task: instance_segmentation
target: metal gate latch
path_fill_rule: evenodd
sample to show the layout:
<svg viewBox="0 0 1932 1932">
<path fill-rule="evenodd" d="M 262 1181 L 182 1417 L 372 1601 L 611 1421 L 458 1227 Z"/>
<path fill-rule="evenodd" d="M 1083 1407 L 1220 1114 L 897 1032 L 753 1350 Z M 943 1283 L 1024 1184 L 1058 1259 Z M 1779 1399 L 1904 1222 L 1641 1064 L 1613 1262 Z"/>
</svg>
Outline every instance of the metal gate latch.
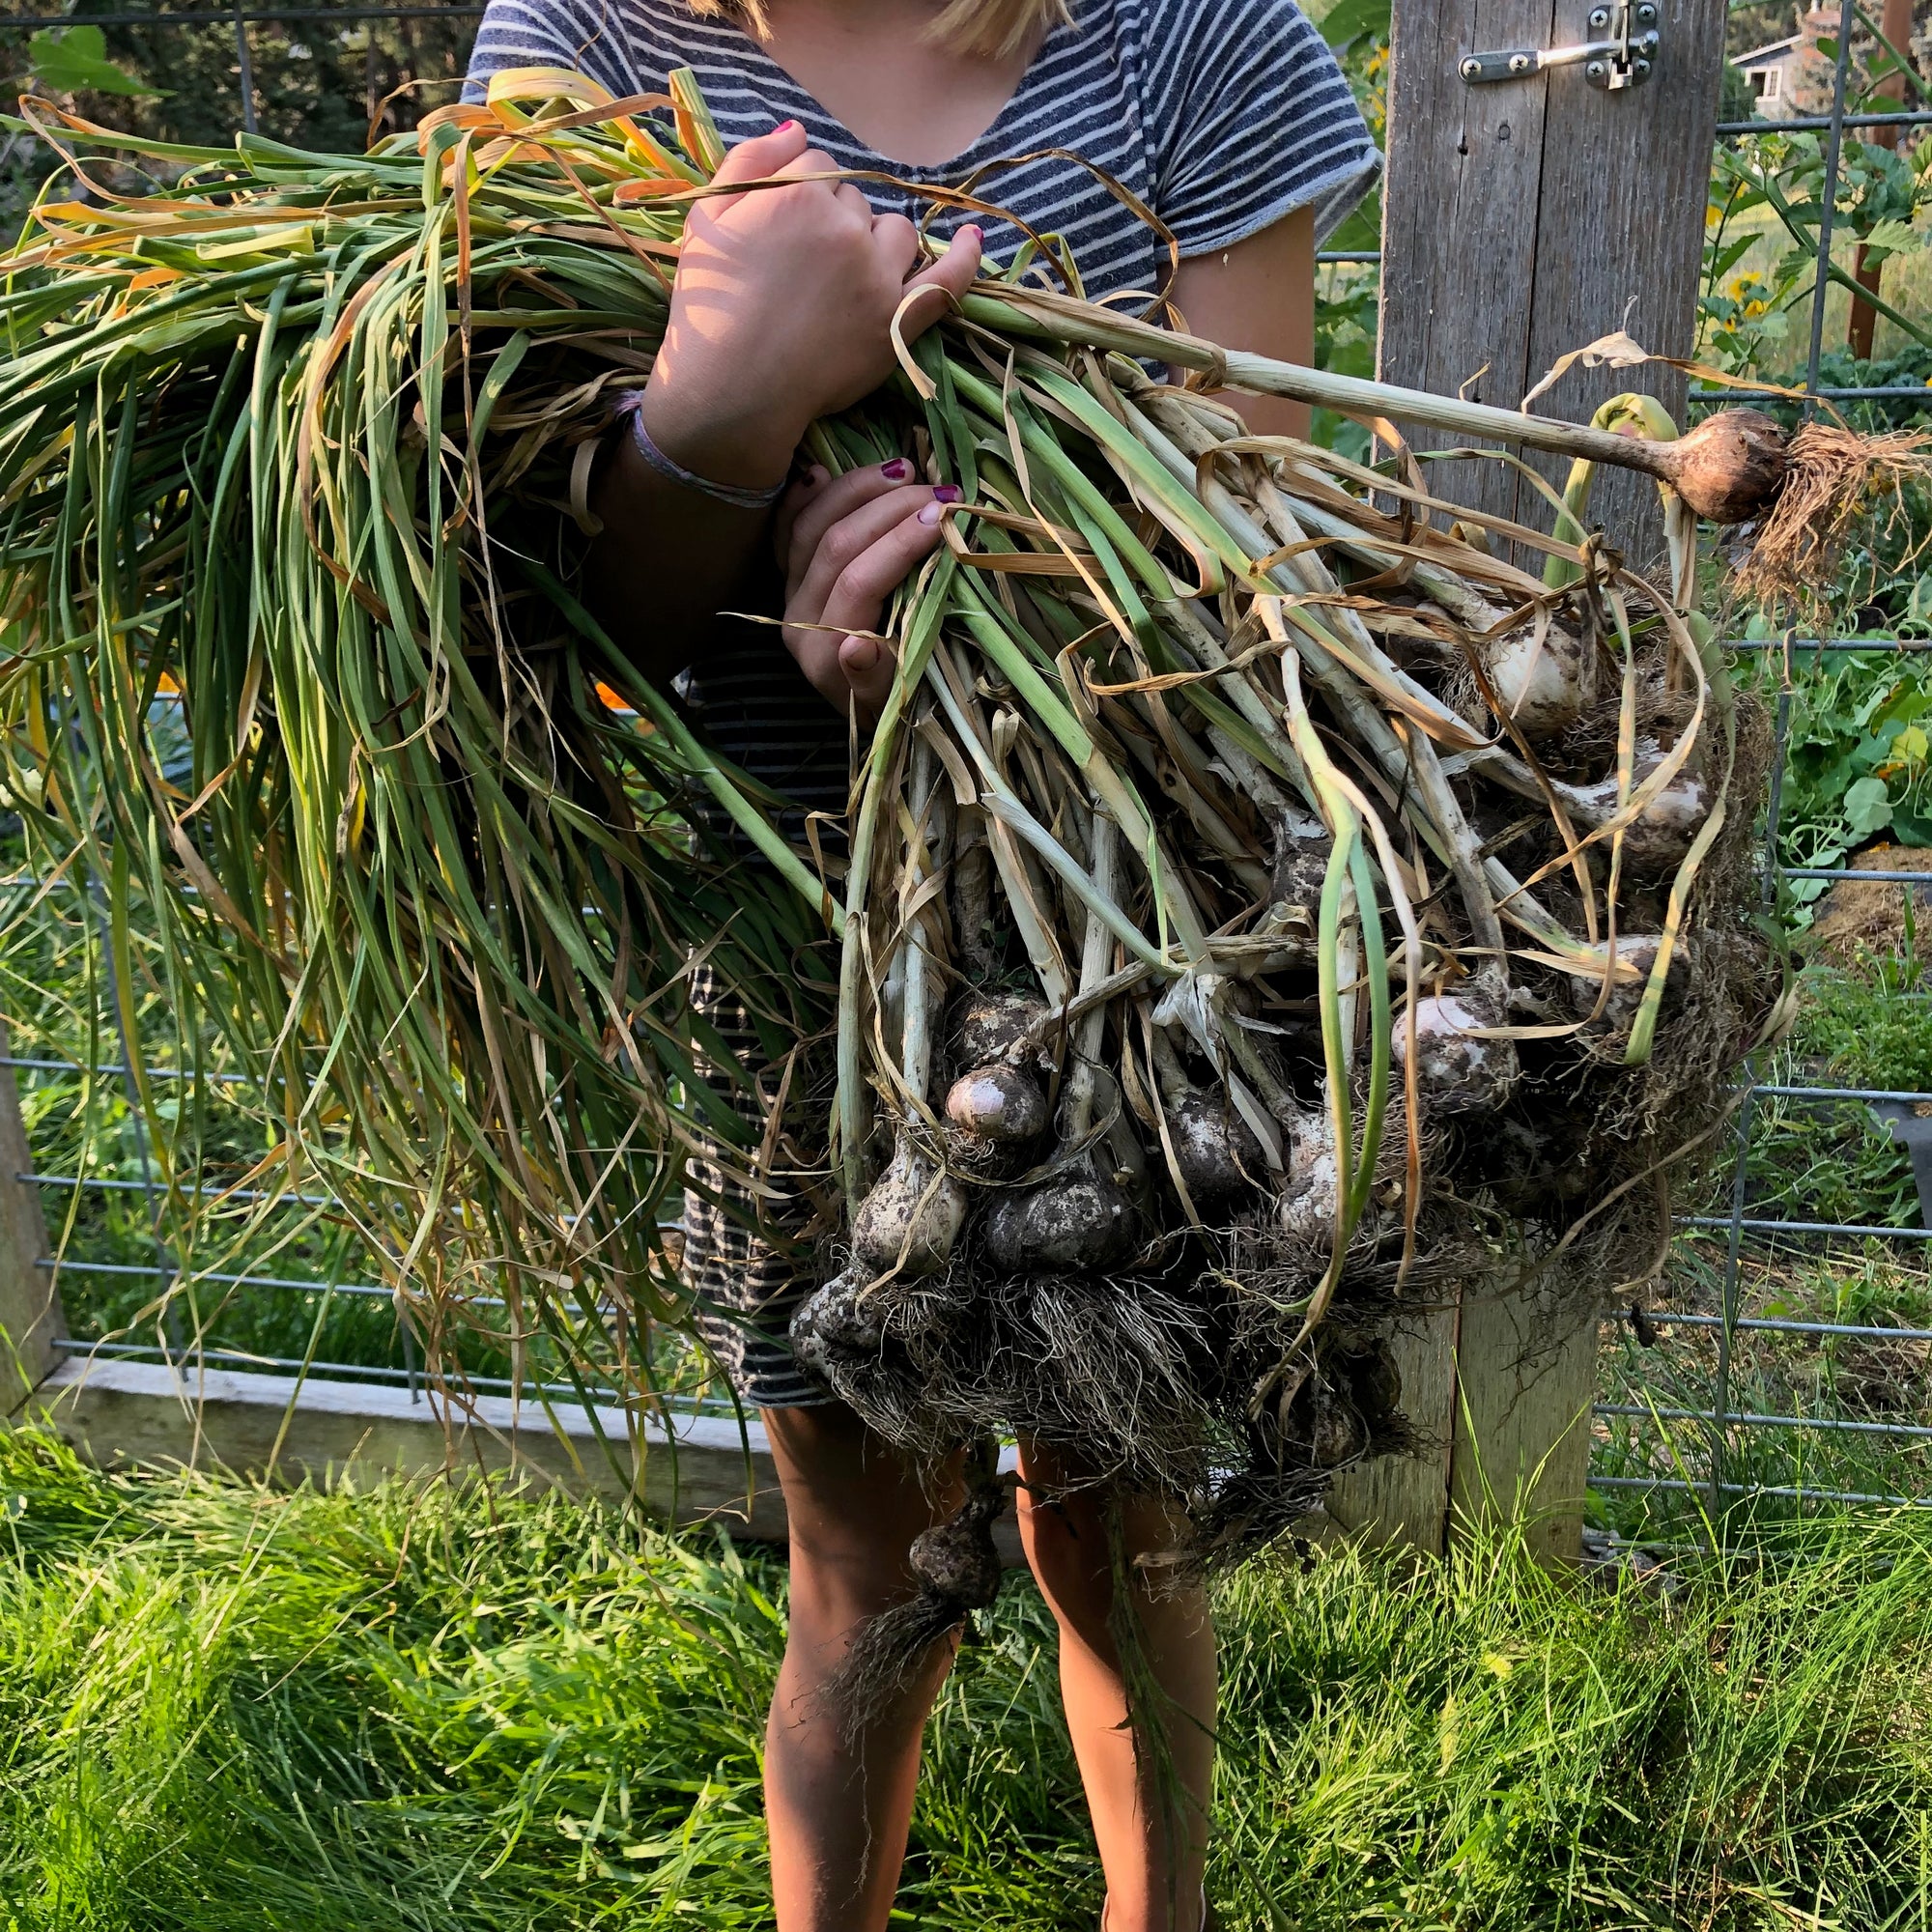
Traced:
<svg viewBox="0 0 1932 1932">
<path fill-rule="evenodd" d="M 1468 54 L 1460 63 L 1460 74 L 1466 83 L 1477 84 L 1523 78 L 1555 68 L 1581 64 L 1590 86 L 1611 92 L 1641 84 L 1650 76 L 1660 43 L 1657 0 L 1615 0 L 1615 4 L 1595 5 L 1587 15 L 1588 30 L 1601 37 L 1584 43 L 1556 48 L 1501 50 Z"/>
</svg>

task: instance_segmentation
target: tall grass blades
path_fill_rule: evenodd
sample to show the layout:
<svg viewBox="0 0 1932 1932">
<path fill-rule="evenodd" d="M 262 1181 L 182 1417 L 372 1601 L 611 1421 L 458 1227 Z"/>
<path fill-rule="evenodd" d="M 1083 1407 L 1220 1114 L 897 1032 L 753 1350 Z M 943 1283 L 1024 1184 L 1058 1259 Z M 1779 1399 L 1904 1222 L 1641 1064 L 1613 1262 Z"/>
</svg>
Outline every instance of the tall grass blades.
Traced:
<svg viewBox="0 0 1932 1932">
<path fill-rule="evenodd" d="M 782 1642 L 783 1569 L 754 1552 L 635 1533 L 596 1510 L 493 1490 L 276 1495 L 194 1476 L 133 1482 L 88 1470 L 43 1434 L 0 1436 L 0 1917 L 22 1932 L 555 1932 L 655 1925 L 770 1926 L 758 1782 L 764 1714 Z M 1689 1556 L 1654 1583 L 1579 1591 L 1545 1577 L 1517 1543 L 1473 1536 L 1463 1563 L 1421 1573 L 1356 1552 L 1256 1566 L 1219 1591 L 1225 1695 L 1210 1894 L 1229 1932 L 1354 1932 L 1354 1927 L 1757 1932 L 1797 1924 L 1915 1932 L 1932 1910 L 1932 1793 L 1924 1752 L 1932 1552 L 1922 1516 L 1813 1522 L 1781 1563 L 1724 1568 Z M 1088 1932 L 1099 1916 L 1100 1881 L 1059 1714 L 1050 1619 L 1032 1591 L 1011 1591 L 957 1662 L 933 1718 L 901 1908 L 915 1921 L 959 1932 Z"/>
</svg>

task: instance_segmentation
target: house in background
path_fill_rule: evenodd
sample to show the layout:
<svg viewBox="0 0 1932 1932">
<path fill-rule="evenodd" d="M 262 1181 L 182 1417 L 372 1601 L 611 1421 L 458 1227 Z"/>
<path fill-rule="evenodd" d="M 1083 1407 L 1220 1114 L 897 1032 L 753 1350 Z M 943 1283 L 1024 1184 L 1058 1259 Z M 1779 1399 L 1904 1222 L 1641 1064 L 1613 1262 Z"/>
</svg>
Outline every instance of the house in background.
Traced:
<svg viewBox="0 0 1932 1932">
<path fill-rule="evenodd" d="M 1734 56 L 1730 64 L 1749 84 L 1755 115 L 1774 120 L 1829 113 L 1833 91 L 1833 61 L 1821 49 L 1820 42 L 1835 43 L 1839 21 L 1838 7 L 1812 7 L 1804 15 L 1797 33 Z M 1876 50 L 1868 36 L 1861 33 L 1854 39 L 1854 55 Z M 1915 33 L 1911 52 L 1917 59 L 1919 36 Z"/>
<path fill-rule="evenodd" d="M 1735 56 L 1730 64 L 1748 79 L 1753 99 L 1753 114 L 1774 119 L 1784 118 L 1802 111 L 1792 101 L 1806 50 L 1807 34 L 1802 32 Z M 1811 36 L 1810 52 L 1816 58 L 1815 35 Z"/>
</svg>

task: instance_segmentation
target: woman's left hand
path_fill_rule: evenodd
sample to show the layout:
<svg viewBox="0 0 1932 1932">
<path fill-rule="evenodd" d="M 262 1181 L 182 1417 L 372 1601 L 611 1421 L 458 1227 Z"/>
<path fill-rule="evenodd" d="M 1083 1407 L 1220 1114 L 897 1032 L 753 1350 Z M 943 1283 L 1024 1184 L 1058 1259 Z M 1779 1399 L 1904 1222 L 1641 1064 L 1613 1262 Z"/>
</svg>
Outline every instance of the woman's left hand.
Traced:
<svg viewBox="0 0 1932 1932">
<path fill-rule="evenodd" d="M 912 464 L 903 458 L 835 477 L 817 465 L 786 494 L 773 533 L 778 559 L 785 574 L 783 640 L 809 682 L 842 714 L 856 709 L 863 720 L 877 715 L 891 688 L 895 668 L 895 652 L 876 634 L 888 598 L 941 543 L 945 505 L 960 500 L 956 486 L 916 483 Z"/>
</svg>

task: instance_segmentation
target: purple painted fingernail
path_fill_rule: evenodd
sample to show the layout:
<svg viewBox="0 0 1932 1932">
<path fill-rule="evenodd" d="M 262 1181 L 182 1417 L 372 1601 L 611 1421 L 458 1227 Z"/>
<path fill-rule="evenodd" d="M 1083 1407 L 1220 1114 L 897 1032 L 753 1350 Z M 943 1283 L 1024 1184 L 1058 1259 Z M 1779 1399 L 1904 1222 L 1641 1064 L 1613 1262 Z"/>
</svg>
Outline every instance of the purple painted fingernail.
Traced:
<svg viewBox="0 0 1932 1932">
<path fill-rule="evenodd" d="M 938 525 L 945 513 L 943 503 L 933 502 L 923 507 L 918 514 L 918 519 L 923 526 L 932 526 Z"/>
<path fill-rule="evenodd" d="M 948 484 L 934 487 L 933 493 L 935 501 L 942 504 L 957 502 L 962 498 L 963 493 L 959 487 Z"/>
<path fill-rule="evenodd" d="M 903 458 L 895 458 L 881 466 L 881 474 L 890 480 L 898 481 L 910 476 L 911 469 L 909 461 Z"/>
</svg>

